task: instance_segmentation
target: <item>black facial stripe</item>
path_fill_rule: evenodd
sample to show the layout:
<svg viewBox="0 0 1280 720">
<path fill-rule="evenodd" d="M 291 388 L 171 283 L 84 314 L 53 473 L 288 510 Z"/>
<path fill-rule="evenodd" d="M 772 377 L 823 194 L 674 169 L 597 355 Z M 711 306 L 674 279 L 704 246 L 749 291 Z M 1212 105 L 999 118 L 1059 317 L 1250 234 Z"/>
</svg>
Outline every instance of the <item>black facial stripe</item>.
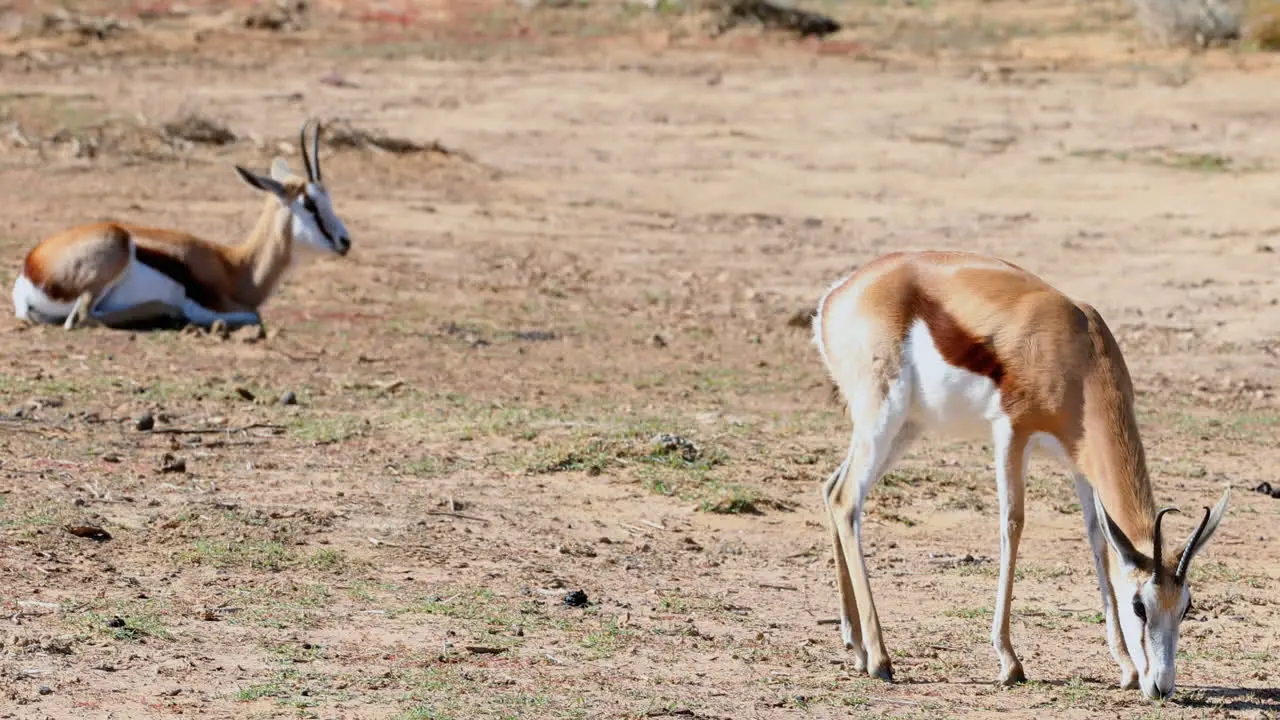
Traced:
<svg viewBox="0 0 1280 720">
<path fill-rule="evenodd" d="M 319 212 L 317 207 L 310 195 L 304 192 L 303 197 L 303 206 L 314 218 L 317 226 L 321 233 L 333 248 L 338 246 L 336 241 L 326 226 L 323 218 Z"/>
<path fill-rule="evenodd" d="M 1145 624 L 1147 620 L 1146 608 L 1139 597 L 1135 596 L 1133 600 L 1133 609 L 1136 616 Z"/>
</svg>

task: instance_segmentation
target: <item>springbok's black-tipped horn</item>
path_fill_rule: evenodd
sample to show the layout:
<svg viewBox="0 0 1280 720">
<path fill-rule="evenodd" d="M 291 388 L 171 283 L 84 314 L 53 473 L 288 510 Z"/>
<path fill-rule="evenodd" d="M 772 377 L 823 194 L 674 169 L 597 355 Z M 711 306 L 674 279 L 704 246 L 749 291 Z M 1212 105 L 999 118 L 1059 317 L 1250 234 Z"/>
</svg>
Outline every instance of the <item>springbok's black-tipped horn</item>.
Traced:
<svg viewBox="0 0 1280 720">
<path fill-rule="evenodd" d="M 1153 534 L 1153 571 L 1155 583 L 1159 584 L 1163 573 L 1162 556 L 1163 546 L 1161 524 L 1164 515 L 1171 512 L 1176 513 L 1180 511 L 1173 507 L 1167 507 L 1159 510 L 1155 518 Z"/>
<path fill-rule="evenodd" d="M 1175 574 L 1175 580 L 1180 584 L 1185 582 L 1186 576 L 1189 569 L 1190 560 L 1210 518 L 1211 510 L 1207 505 L 1204 509 L 1204 516 L 1197 529 L 1186 546 L 1182 555 Z"/>
<path fill-rule="evenodd" d="M 310 123 L 310 117 L 304 121 L 300 130 L 299 147 L 304 163 L 305 172 L 309 181 L 314 182 L 317 180 L 316 173 L 312 160 L 308 157 L 306 132 L 307 128 Z"/>
<path fill-rule="evenodd" d="M 321 121 L 316 118 L 313 134 L 312 152 L 311 155 L 314 168 L 314 176 L 313 181 L 319 183 L 323 183 L 321 168 L 319 145 L 320 143 Z"/>
</svg>

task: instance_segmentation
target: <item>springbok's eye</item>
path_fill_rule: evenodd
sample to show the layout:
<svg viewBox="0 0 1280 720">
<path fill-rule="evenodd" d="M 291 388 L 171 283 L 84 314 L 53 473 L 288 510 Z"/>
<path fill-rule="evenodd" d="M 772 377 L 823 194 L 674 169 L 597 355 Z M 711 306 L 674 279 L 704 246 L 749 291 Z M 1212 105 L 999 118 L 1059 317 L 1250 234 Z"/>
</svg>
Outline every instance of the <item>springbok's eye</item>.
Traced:
<svg viewBox="0 0 1280 720">
<path fill-rule="evenodd" d="M 1133 609 L 1134 613 L 1139 619 L 1144 625 L 1147 621 L 1147 615 L 1145 607 L 1140 598 L 1141 597 L 1135 596 L 1133 600 Z"/>
</svg>

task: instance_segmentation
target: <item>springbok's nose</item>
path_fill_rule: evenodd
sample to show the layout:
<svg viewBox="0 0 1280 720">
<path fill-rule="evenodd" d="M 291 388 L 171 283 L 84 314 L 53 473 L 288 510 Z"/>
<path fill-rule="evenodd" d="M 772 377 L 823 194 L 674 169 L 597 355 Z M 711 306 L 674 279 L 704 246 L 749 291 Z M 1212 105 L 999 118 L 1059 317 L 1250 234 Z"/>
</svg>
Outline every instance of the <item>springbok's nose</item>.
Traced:
<svg viewBox="0 0 1280 720">
<path fill-rule="evenodd" d="M 347 255 L 351 246 L 351 241 L 349 237 L 344 235 L 339 237 L 336 244 L 338 253 L 341 257 Z"/>
</svg>

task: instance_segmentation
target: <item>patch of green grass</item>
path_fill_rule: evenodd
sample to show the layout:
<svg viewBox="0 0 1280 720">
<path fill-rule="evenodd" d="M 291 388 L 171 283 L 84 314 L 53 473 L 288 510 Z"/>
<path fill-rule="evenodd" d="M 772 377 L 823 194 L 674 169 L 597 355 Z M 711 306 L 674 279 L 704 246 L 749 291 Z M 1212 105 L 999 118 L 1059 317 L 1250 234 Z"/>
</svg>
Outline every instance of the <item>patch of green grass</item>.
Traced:
<svg viewBox="0 0 1280 720">
<path fill-rule="evenodd" d="M 591 652 L 592 657 L 598 659 L 612 656 L 617 650 L 619 645 L 627 636 L 627 632 L 618 626 L 616 620 L 611 619 L 600 628 L 587 634 L 581 641 L 582 646 Z"/>
<path fill-rule="evenodd" d="M 288 642 L 279 644 L 268 649 L 278 662 L 288 664 L 310 663 L 323 658 L 323 648 L 315 644 L 307 643 Z"/>
<path fill-rule="evenodd" d="M 1221 562 L 1211 561 L 1203 561 L 1201 562 L 1193 562 L 1188 574 L 1191 585 L 1198 585 L 1204 583 L 1224 583 L 1233 584 L 1241 582 L 1243 575 L 1240 570 Z"/>
<path fill-rule="evenodd" d="M 353 563 L 342 550 L 331 548 L 319 548 L 306 558 L 306 564 L 313 569 L 320 571 L 334 573 L 341 573 L 349 570 Z"/>
<path fill-rule="evenodd" d="M 582 471 L 590 475 L 599 475 L 605 470 L 618 465 L 621 459 L 629 455 L 628 449 L 618 442 L 602 437 L 592 437 L 583 445 L 566 449 L 554 449 L 541 453 L 527 469 L 530 474 L 545 474 L 572 471 Z"/>
<path fill-rule="evenodd" d="M 114 604 L 111 610 L 92 610 L 79 613 L 68 617 L 68 622 L 119 641 L 132 642 L 144 642 L 149 639 L 173 640 L 173 635 L 165 626 L 162 618 L 159 604 L 152 601 L 122 601 Z"/>
<path fill-rule="evenodd" d="M 486 620 L 493 624 L 511 624 L 506 612 L 494 594 L 489 589 L 479 589 L 460 589 L 445 596 L 433 595 L 420 598 L 410 605 L 397 610 L 397 614 L 423 614 L 470 620 Z"/>
<path fill-rule="evenodd" d="M 0 529 L 22 529 L 30 532 L 38 528 L 45 527 L 55 524 L 57 519 L 53 511 L 45 509 L 30 510 L 24 514 L 11 517 L 0 518 Z"/>
<path fill-rule="evenodd" d="M 969 619 L 986 618 L 993 617 L 993 609 L 983 607 L 981 608 L 969 608 L 949 609 L 944 612 L 944 616 Z"/>
<path fill-rule="evenodd" d="M 660 605 L 665 611 L 673 613 L 684 613 L 688 611 L 688 606 L 687 602 L 677 596 L 665 596 L 660 600 Z"/>
<path fill-rule="evenodd" d="M 1074 705 L 1089 700 L 1091 693 L 1091 689 L 1080 676 L 1073 676 L 1061 687 L 1060 692 L 1062 699 L 1068 703 Z"/>
<path fill-rule="evenodd" d="M 293 436 L 304 441 L 320 444 L 330 444 L 344 441 L 359 434 L 365 429 L 366 421 L 358 416 L 348 415 L 342 415 L 327 417 L 317 417 L 305 415 L 295 419 L 290 429 Z"/>
<path fill-rule="evenodd" d="M 252 569 L 278 571 L 296 562 L 296 555 L 281 543 L 270 541 L 249 541 L 241 542 L 197 540 L 189 550 L 183 552 L 180 557 L 185 562 L 222 568 L 231 567 L 247 567 Z"/>
<path fill-rule="evenodd" d="M 251 685 L 240 689 L 235 693 L 235 699 L 242 702 L 250 702 L 265 698 L 280 697 L 286 696 L 289 694 L 287 689 L 278 682 L 271 682 Z"/>
<path fill-rule="evenodd" d="M 441 711 L 431 706 L 423 705 L 415 705 L 415 706 L 393 716 L 390 720 L 453 720 L 454 716 Z"/>
<path fill-rule="evenodd" d="M 727 485 L 723 489 L 716 498 L 704 500 L 699 507 L 700 511 L 721 514 L 750 514 L 757 515 L 762 514 L 761 507 L 762 498 L 755 490 L 738 485 Z"/>
<path fill-rule="evenodd" d="M 311 583 L 285 583 L 269 587 L 258 585 L 232 589 L 233 599 L 229 602 L 243 611 L 227 616 L 226 621 L 233 625 L 245 625 L 281 629 L 313 627 L 328 615 L 325 609 L 331 601 L 330 591 L 326 585 Z"/>
</svg>

